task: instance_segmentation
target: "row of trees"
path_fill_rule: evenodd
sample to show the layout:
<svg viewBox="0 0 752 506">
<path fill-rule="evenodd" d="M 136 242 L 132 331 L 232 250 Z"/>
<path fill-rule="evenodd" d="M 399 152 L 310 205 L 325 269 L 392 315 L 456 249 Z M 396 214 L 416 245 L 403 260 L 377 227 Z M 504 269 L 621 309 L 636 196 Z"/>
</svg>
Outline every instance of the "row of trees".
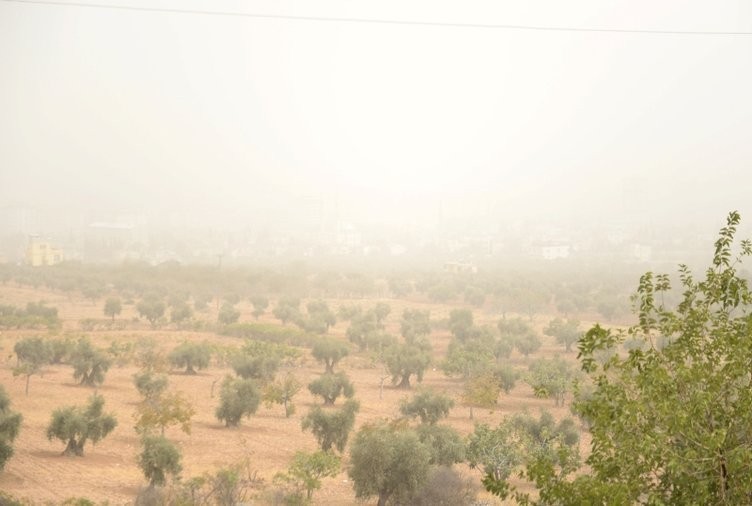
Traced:
<svg viewBox="0 0 752 506">
<path fill-rule="evenodd" d="M 571 314 L 597 311 L 606 319 L 628 315 L 629 309 L 629 281 L 638 273 L 631 265 L 617 269 L 611 264 L 600 266 L 591 264 L 542 265 L 529 269 L 519 268 L 515 270 L 487 269 L 480 274 L 433 271 L 388 273 L 340 272 L 298 265 L 279 268 L 257 267 L 238 267 L 219 269 L 207 266 L 183 265 L 173 262 L 153 266 L 143 263 L 129 262 L 118 265 L 85 265 L 75 262 L 64 263 L 39 269 L 7 264 L 0 266 L 0 282 L 14 281 L 31 286 L 43 286 L 67 292 L 77 291 L 93 301 L 115 294 L 124 300 L 154 298 L 168 301 L 168 306 L 174 306 L 176 318 L 180 319 L 185 308 L 201 312 L 210 300 L 215 299 L 234 305 L 241 299 L 252 300 L 255 310 L 265 311 L 269 298 L 297 298 L 422 297 L 438 302 L 463 302 L 477 307 L 486 306 L 503 313 L 515 312 L 530 316 L 554 309 L 568 318 Z"/>
</svg>

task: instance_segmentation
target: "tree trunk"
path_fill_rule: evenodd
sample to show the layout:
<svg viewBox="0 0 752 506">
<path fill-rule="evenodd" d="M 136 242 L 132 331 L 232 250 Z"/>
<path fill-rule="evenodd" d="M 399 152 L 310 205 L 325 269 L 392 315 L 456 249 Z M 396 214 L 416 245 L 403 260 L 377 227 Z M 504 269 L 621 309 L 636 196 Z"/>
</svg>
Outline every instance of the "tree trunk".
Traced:
<svg viewBox="0 0 752 506">
<path fill-rule="evenodd" d="M 381 492 L 379 495 L 377 506 L 386 506 L 388 498 L 389 498 L 389 494 L 385 492 Z"/>
<path fill-rule="evenodd" d="M 29 386 L 31 374 L 27 374 L 26 377 L 25 391 L 25 395 L 28 396 Z"/>
<path fill-rule="evenodd" d="M 409 389 L 411 385 L 410 384 L 410 374 L 405 374 L 407 375 L 403 375 L 402 379 L 398 386 L 400 388 L 402 388 Z"/>
<path fill-rule="evenodd" d="M 77 443 L 74 438 L 70 438 L 64 451 L 63 450 L 63 455 L 68 456 L 83 456 L 83 442 Z"/>
<path fill-rule="evenodd" d="M 470 406 L 470 412 L 469 416 L 470 420 L 473 420 L 473 406 Z"/>
</svg>

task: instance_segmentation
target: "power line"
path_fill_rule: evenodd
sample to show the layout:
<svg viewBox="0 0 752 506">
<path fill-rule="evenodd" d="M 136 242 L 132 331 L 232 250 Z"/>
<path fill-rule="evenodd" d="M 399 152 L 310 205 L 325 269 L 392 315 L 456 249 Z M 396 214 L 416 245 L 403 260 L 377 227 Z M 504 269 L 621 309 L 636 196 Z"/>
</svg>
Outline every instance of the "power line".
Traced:
<svg viewBox="0 0 752 506">
<path fill-rule="evenodd" d="M 590 28 L 547 26 L 504 24 L 462 23 L 431 21 L 392 20 L 386 19 L 342 17 L 286 15 L 249 13 L 232 11 L 222 11 L 135 6 L 82 2 L 35 0 L 0 0 L 7 3 L 101 9 L 175 14 L 206 15 L 228 17 L 239 17 L 259 19 L 338 23 L 356 23 L 401 26 L 415 26 L 449 28 L 464 28 L 564 32 L 607 33 L 628 34 L 674 35 L 693 36 L 751 36 L 752 32 L 734 31 L 701 31 L 634 29 Z"/>
</svg>

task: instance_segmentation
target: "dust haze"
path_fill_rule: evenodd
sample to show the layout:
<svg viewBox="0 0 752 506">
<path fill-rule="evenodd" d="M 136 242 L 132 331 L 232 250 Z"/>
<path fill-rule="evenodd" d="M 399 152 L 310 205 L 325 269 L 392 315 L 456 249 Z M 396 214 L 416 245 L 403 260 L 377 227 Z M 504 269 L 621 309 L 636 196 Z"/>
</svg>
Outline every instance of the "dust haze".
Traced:
<svg viewBox="0 0 752 506">
<path fill-rule="evenodd" d="M 29 236 L 45 237 L 64 250 L 67 259 L 205 262 L 259 259 L 373 258 L 487 262 L 506 257 L 547 256 L 546 247 L 564 247 L 552 256 L 583 257 L 597 253 L 603 244 L 633 249 L 638 260 L 651 260 L 660 244 L 703 249 L 732 208 L 752 218 L 749 201 L 752 119 L 752 38 L 740 36 L 551 31 L 246 18 L 237 16 L 147 12 L 0 2 L 0 254 L 7 263 L 21 261 Z M 625 29 L 738 32 L 752 30 L 752 7 L 744 1 L 715 2 L 711 14 L 702 2 L 631 2 L 628 7 L 589 1 L 564 6 L 557 2 L 512 3 L 388 2 L 222 2 L 211 3 L 217 11 L 328 17 Z M 199 2 L 182 2 L 179 8 L 207 8 Z M 172 2 L 149 2 L 150 7 L 176 8 Z M 110 248 L 91 248 L 105 234 Z"/>
</svg>

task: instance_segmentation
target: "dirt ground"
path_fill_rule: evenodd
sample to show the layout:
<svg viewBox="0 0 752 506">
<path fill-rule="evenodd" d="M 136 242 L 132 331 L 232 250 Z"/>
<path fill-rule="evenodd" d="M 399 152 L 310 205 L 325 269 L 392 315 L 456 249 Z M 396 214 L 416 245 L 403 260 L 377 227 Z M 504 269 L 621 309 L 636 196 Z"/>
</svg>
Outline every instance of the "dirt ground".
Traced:
<svg viewBox="0 0 752 506">
<path fill-rule="evenodd" d="M 46 439 L 45 432 L 53 410 L 59 406 L 84 403 L 95 389 L 76 385 L 70 365 L 46 366 L 42 375 L 31 377 L 29 396 L 24 395 L 25 379 L 12 374 L 15 358 L 12 348 L 18 338 L 29 335 L 48 335 L 47 331 L 3 331 L 0 335 L 0 381 L 10 396 L 13 409 L 23 414 L 22 428 L 15 444 L 15 454 L 0 474 L 0 490 L 37 503 L 60 503 L 64 498 L 83 496 L 98 502 L 107 501 L 111 504 L 131 504 L 146 481 L 136 463 L 140 445 L 133 417 L 139 397 L 131 379 L 138 370 L 134 365 L 112 366 L 98 391 L 106 400 L 105 410 L 115 414 L 119 424 L 112 434 L 95 446 L 87 445 L 84 457 L 62 457 L 63 443 Z M 296 413 L 285 419 L 283 406 L 268 408 L 262 404 L 256 414 L 236 428 L 226 428 L 214 416 L 219 381 L 232 370 L 213 365 L 193 376 L 174 371 L 169 375 L 170 389 L 182 392 L 196 409 L 190 436 L 175 428 L 169 428 L 165 434 L 180 446 L 183 457 L 183 477 L 194 477 L 246 459 L 268 487 L 275 473 L 285 470 L 296 450 L 316 450 L 316 443 L 313 435 L 301 431 L 300 420 L 316 402 L 305 386 L 295 398 Z M 461 382 L 447 377 L 435 366 L 425 374 L 423 384 L 448 394 L 455 399 L 455 406 L 446 422 L 464 434 L 471 433 L 476 422 L 496 425 L 505 415 L 523 410 L 536 414 L 539 408 L 548 409 L 558 418 L 569 415 L 569 407 L 556 408 L 552 400 L 535 398 L 530 387 L 521 380 L 510 394 L 501 394 L 497 408 L 490 410 L 474 409 L 474 420 L 469 419 L 469 409 L 460 402 Z M 370 421 L 397 417 L 399 401 L 411 393 L 391 387 L 387 381 L 380 399 L 380 377 L 383 371 L 365 355 L 355 353 L 342 361 L 338 368 L 347 372 L 354 384 L 361 407 L 355 429 Z M 58 334 L 82 335 L 77 322 L 83 318 L 102 318 L 103 300 L 93 302 L 64 294 L 10 285 L 0 286 L 0 303 L 21 306 L 30 301 L 44 300 L 58 308 L 64 327 Z M 207 333 L 153 329 L 134 322 L 134 306 L 126 306 L 118 319 L 129 320 L 129 330 L 86 332 L 95 344 L 106 348 L 113 340 L 124 342 L 151 336 L 167 350 L 185 340 L 207 341 L 230 346 L 241 346 L 241 340 Z M 343 505 L 357 503 L 345 470 L 336 477 L 324 480 L 322 488 L 314 494 L 314 505 Z M 451 306 L 386 300 L 393 308 L 386 325 L 398 335 L 398 319 L 404 307 L 424 307 L 431 310 L 432 318 L 448 317 Z M 514 352 L 509 361 L 523 371 L 534 357 L 560 355 L 574 361 L 574 353 L 564 354 L 563 347 L 542 335 L 543 347 L 529 360 Z M 304 386 L 324 370 L 306 351 L 298 366 L 288 367 Z M 442 359 L 450 339 L 449 332 L 435 332 L 432 336 L 436 364 Z M 475 311 L 477 322 L 494 324 L 499 316 Z M 241 303 L 241 321 L 252 321 L 250 304 Z M 344 339 L 347 322 L 337 324 L 330 333 Z M 333 308 L 344 302 L 369 306 L 378 301 L 329 301 Z M 481 474 L 464 466 L 458 468 L 479 483 Z M 551 317 L 538 315 L 535 323 L 540 329 Z M 217 317 L 210 311 L 196 316 L 211 321 Z M 342 469 L 348 466 L 346 450 Z M 263 504 L 263 499 L 255 499 L 251 504 Z M 585 450 L 587 441 L 583 439 L 580 450 Z M 493 504 L 496 500 L 482 493 Z"/>
</svg>

